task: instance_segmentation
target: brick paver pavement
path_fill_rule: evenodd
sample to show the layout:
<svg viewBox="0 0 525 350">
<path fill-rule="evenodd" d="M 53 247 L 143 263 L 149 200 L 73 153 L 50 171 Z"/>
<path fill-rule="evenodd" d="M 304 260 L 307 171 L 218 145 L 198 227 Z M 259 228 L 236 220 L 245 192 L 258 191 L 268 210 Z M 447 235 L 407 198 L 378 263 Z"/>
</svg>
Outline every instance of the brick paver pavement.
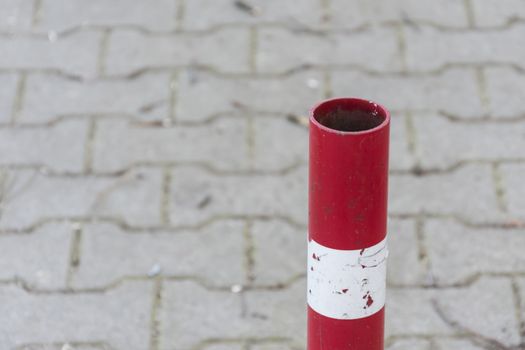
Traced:
<svg viewBox="0 0 525 350">
<path fill-rule="evenodd" d="M 301 122 L 313 103 L 332 96 L 360 96 L 380 101 L 392 110 L 389 285 L 387 305 L 387 349 L 392 350 L 516 350 L 525 348 L 525 108 L 525 0 L 513 0 L 135 0 L 0 0 L 0 350 L 299 350 L 305 347 L 305 244 L 307 192 L 307 130 Z"/>
</svg>

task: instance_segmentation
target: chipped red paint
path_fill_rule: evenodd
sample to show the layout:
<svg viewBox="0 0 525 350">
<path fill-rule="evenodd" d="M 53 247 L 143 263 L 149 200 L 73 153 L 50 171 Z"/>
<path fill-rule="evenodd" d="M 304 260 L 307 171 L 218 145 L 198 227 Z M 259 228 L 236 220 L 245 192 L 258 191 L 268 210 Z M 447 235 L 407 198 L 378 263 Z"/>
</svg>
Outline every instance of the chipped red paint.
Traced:
<svg viewBox="0 0 525 350">
<path fill-rule="evenodd" d="M 338 98 L 321 102 L 312 109 L 310 115 L 309 219 L 309 239 L 329 248 L 343 250 L 361 250 L 361 256 L 364 249 L 382 241 L 386 237 L 387 205 L 388 159 L 390 117 L 389 112 L 380 105 L 366 100 L 350 98 Z M 336 319 L 324 316 L 308 307 L 308 350 L 384 350 L 384 308 L 368 317 L 346 320 Z M 358 121 L 360 131 L 341 131 L 334 120 L 356 111 L 358 115 L 348 117 Z M 374 125 L 365 120 L 366 116 L 383 119 Z M 365 294 L 366 304 L 369 308 L 375 302 L 369 294 Z M 339 125 L 349 127 L 348 120 Z M 325 118 L 332 118 L 329 124 Z"/>
<path fill-rule="evenodd" d="M 374 301 L 373 300 L 371 296 L 369 295 L 367 295 L 367 301 L 366 306 L 369 307 L 373 304 Z"/>
</svg>

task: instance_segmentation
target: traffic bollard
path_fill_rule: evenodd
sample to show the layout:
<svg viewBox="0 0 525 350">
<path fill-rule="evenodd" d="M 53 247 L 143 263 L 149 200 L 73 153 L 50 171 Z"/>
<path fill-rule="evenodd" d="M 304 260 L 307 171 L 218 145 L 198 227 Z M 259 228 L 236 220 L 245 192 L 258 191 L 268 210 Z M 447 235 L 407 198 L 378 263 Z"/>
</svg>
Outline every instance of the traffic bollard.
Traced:
<svg viewBox="0 0 525 350">
<path fill-rule="evenodd" d="M 351 98 L 337 98 L 321 102 L 312 109 L 310 115 L 309 194 L 309 218 L 307 280 L 308 322 L 307 350 L 384 350 L 384 313 L 386 278 L 386 261 L 388 253 L 386 242 L 389 134 L 390 120 L 389 112 L 379 104 L 366 100 Z"/>
</svg>

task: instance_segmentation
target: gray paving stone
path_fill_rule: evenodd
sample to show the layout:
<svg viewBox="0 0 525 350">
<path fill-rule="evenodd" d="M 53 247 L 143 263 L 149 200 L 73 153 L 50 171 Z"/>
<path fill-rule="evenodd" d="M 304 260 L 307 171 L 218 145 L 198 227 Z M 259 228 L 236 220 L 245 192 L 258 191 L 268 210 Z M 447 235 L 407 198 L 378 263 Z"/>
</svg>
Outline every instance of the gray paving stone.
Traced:
<svg viewBox="0 0 525 350">
<path fill-rule="evenodd" d="M 435 297 L 436 291 L 421 289 L 406 289 L 388 288 L 387 292 L 386 309 L 385 336 L 388 341 L 390 337 L 404 336 L 408 335 L 413 336 L 428 334 L 432 334 L 439 337 L 452 334 L 452 330 L 439 316 L 433 308 L 432 301 Z"/>
<path fill-rule="evenodd" d="M 151 30 L 168 31 L 174 29 L 175 25 L 176 5 L 179 1 L 163 0 L 155 0 L 151 1 L 137 0 L 132 1 L 122 0 L 118 0 L 109 2 L 102 0 L 92 0 L 87 2 L 80 0 L 54 0 L 52 1 L 44 1 L 41 10 L 40 18 L 37 28 L 43 30 L 53 30 L 58 32 L 77 27 L 89 25 L 96 26 L 107 26 L 111 27 L 120 26 L 135 26 Z"/>
<path fill-rule="evenodd" d="M 508 204 L 508 210 L 511 222 L 515 219 L 525 220 L 525 214 L 524 210 L 525 206 L 525 187 L 523 184 L 523 177 L 525 173 L 525 164 L 510 164 L 506 165 L 502 165 L 501 170 L 503 177 L 503 184 L 505 192 L 505 197 Z"/>
<path fill-rule="evenodd" d="M 404 115 L 399 115 L 398 113 L 394 113 L 391 117 L 390 134 L 389 166 L 390 170 L 405 170 L 413 168 L 416 162 L 415 155 L 409 150 L 409 138 L 411 137 L 407 129 L 408 117 Z"/>
<path fill-rule="evenodd" d="M 437 339 L 433 342 L 436 344 L 435 347 L 436 350 L 482 350 L 483 348 L 473 344 L 470 340 L 456 339 Z"/>
<path fill-rule="evenodd" d="M 431 263 L 431 267 L 435 282 L 439 284 L 451 284 L 465 282 L 479 274 L 502 273 L 510 273 L 523 271 L 525 267 L 525 259 L 520 248 L 525 244 L 525 237 L 522 230 L 516 229 L 491 229 L 487 228 L 479 229 L 467 227 L 450 220 L 431 220 L 426 222 L 424 231 L 425 241 Z"/>
<path fill-rule="evenodd" d="M 75 120 L 69 120 L 46 127 L 30 128 L 0 128 L 0 164 L 5 165 L 43 165 L 56 171 L 61 171 L 78 172 L 82 171 L 84 155 L 84 147 L 87 135 L 87 121 Z"/>
<path fill-rule="evenodd" d="M 412 220 L 406 220 L 390 219 L 388 229 L 388 246 L 389 250 L 387 274 L 387 282 L 391 285 L 415 285 L 420 284 L 425 281 L 426 273 L 423 265 L 419 258 L 419 249 L 416 235 L 415 222 Z"/>
<path fill-rule="evenodd" d="M 30 344 L 22 345 L 16 348 L 16 350 L 111 350 L 108 344 L 97 344 L 89 345 L 76 343 L 66 342 L 63 343 L 47 344 Z"/>
<path fill-rule="evenodd" d="M 291 350 L 290 346 L 286 344 L 273 344 L 269 343 L 271 344 L 258 344 L 250 346 L 250 350 Z"/>
<path fill-rule="evenodd" d="M 6 285 L 0 286 L 0 296 L 3 301 L 0 305 L 0 312 L 8 322 L 3 322 L 2 327 L 5 336 L 0 338 L 0 345 L 2 349 L 12 349 L 16 346 L 27 344 L 39 344 L 90 342 L 94 340 L 107 344 L 113 348 L 119 349 L 142 350 L 147 348 L 149 339 L 149 329 L 152 295 L 151 283 L 134 281 L 129 281 L 112 290 L 98 293 L 83 293 L 65 294 L 61 293 L 43 294 L 36 294 L 30 293 L 15 285 Z M 126 322 L 115 322 L 116 315 Z"/>
<path fill-rule="evenodd" d="M 266 291 L 262 290 L 246 293 L 246 312 L 248 317 L 256 319 L 253 325 L 253 329 L 257 331 L 257 337 L 265 337 L 285 338 L 291 340 L 290 347 L 295 348 L 305 348 L 306 342 L 306 279 L 301 279 L 283 289 L 275 291 Z"/>
<path fill-rule="evenodd" d="M 514 345 L 519 343 L 519 335 L 514 310 L 511 286 L 509 279 L 484 277 L 469 286 L 459 288 L 427 290 L 407 289 L 389 289 L 387 295 L 387 335 L 390 336 L 431 334 L 435 336 L 449 335 L 463 333 L 465 328 L 469 330 L 489 337 L 508 345 Z M 453 326 L 456 322 L 460 327 Z"/>
<path fill-rule="evenodd" d="M 499 27 L 504 26 L 518 19 L 525 19 L 525 4 L 520 0 L 508 0 L 504 1 L 492 0 L 473 0 L 472 5 L 475 21 L 477 27 Z"/>
<path fill-rule="evenodd" d="M 458 290 L 452 290 L 444 292 L 435 296 L 437 302 L 443 313 L 449 320 L 457 323 L 462 327 L 496 340 L 508 346 L 516 345 L 520 343 L 520 337 L 518 329 L 518 323 L 515 316 L 514 302 L 510 279 L 499 277 L 493 278 L 487 277 L 483 277 L 474 284 L 462 291 Z"/>
<path fill-rule="evenodd" d="M 282 1 L 274 0 L 252 0 L 248 2 L 254 9 L 257 14 L 253 15 L 248 11 L 244 11 L 235 6 L 234 2 L 227 0 L 193 0 L 185 2 L 185 14 L 181 23 L 183 28 L 190 30 L 204 30 L 214 28 L 222 25 L 239 24 L 278 23 L 293 27 L 318 27 L 322 21 L 322 6 L 320 2 L 316 0 L 302 0 L 299 6 L 297 2 L 289 0 Z"/>
<path fill-rule="evenodd" d="M 483 123 L 453 122 L 446 118 L 432 114 L 425 114 L 414 118 L 418 141 L 418 149 L 422 166 L 426 168 L 435 168 L 446 169 L 458 164 L 458 162 L 483 160 L 490 161 L 519 159 L 524 157 L 525 139 L 525 122 L 509 123 L 499 123 L 491 122 Z"/>
<path fill-rule="evenodd" d="M 287 217 L 299 223 L 305 223 L 307 215 L 307 188 L 306 179 L 308 170 L 304 167 L 300 167 L 283 176 L 265 175 L 252 176 L 242 175 L 235 175 L 217 176 L 200 169 L 187 167 L 173 169 L 171 188 L 171 199 L 170 218 L 173 225 L 195 225 L 216 217 L 231 216 L 268 216 Z"/>
<path fill-rule="evenodd" d="M 207 290 L 192 281 L 166 282 L 163 290 L 160 317 L 161 332 L 160 343 L 160 349 L 164 350 L 181 349 L 191 349 L 210 339 L 262 339 L 270 337 L 275 338 L 292 338 L 295 343 L 304 346 L 305 336 L 305 281 L 303 280 L 285 289 L 277 291 L 250 291 L 235 294 L 228 291 L 217 291 Z"/>
<path fill-rule="evenodd" d="M 97 131 L 94 144 L 94 169 L 99 172 L 115 172 L 140 163 L 171 163 L 176 162 L 204 163 L 220 170 L 239 170 L 248 168 L 248 148 L 246 140 L 246 121 L 239 118 L 222 118 L 215 120 L 209 124 L 201 125 L 164 127 L 160 126 L 149 127 L 122 119 L 104 120 L 97 123 Z"/>
<path fill-rule="evenodd" d="M 352 29 L 368 24 L 374 24 L 384 22 L 402 22 L 416 26 L 419 23 L 430 23 L 436 25 L 446 27 L 461 28 L 467 26 L 467 18 L 466 9 L 462 1 L 454 0 L 449 0 L 438 2 L 430 0 L 397 0 L 384 2 L 380 0 L 331 0 L 333 26 L 337 28 Z"/>
<path fill-rule="evenodd" d="M 17 86 L 19 78 L 16 74 L 8 73 L 0 74 L 0 83 L 2 87 L 0 90 L 0 123 L 7 123 L 11 120 L 12 114 L 13 109 L 15 101 L 15 97 L 17 93 Z"/>
<path fill-rule="evenodd" d="M 525 107 L 522 100 L 521 93 L 525 87 L 525 75 L 516 70 L 501 67 L 485 68 L 486 85 L 487 93 L 489 100 L 489 114 L 495 118 L 503 118 L 507 117 L 512 118 L 521 117 L 525 112 Z"/>
<path fill-rule="evenodd" d="M 253 255 L 254 259 L 254 284 L 259 285 L 272 286 L 280 284 L 285 284 L 294 278 L 305 274 L 306 270 L 307 234 L 306 230 L 293 227 L 290 225 L 281 221 L 256 221 L 252 226 L 251 231 L 254 247 Z"/>
<path fill-rule="evenodd" d="M 195 70 L 190 70 L 182 73 L 179 78 L 177 88 L 176 118 L 180 121 L 203 121 L 215 115 L 237 112 L 245 115 L 252 111 L 300 115 L 307 115 L 309 109 L 313 104 L 322 99 L 323 93 L 321 73 L 314 71 L 309 71 L 297 73 L 281 78 L 223 78 L 214 74 Z M 310 84 L 315 81 L 315 85 Z"/>
<path fill-rule="evenodd" d="M 523 41 L 525 6 L 522 0 L 392 0 L 384 3 L 378 0 L 242 0 L 257 10 L 253 15 L 232 0 L 0 0 L 0 29 L 5 55 L 0 58 L 0 163 L 0 172 L 0 350 L 62 350 L 66 342 L 76 350 L 144 350 L 151 347 L 149 330 L 158 317 L 159 350 L 296 350 L 305 348 L 304 260 L 307 211 L 307 129 L 292 120 L 307 116 L 308 108 L 327 95 L 362 96 L 376 100 L 392 110 L 390 200 L 388 294 L 387 315 L 387 349 L 481 350 L 460 326 L 510 347 L 519 348 L 519 299 L 525 300 L 524 262 L 520 254 L 524 217 L 523 108 Z M 66 277 L 72 245 L 72 219 L 107 218 L 82 225 L 80 265 Z M 427 256 L 419 256 L 414 220 L 405 217 L 429 212 L 422 227 Z M 152 315 L 155 282 L 146 278 L 157 270 L 165 278 L 157 318 Z M 85 148 L 89 120 L 96 120 L 94 149 Z M 405 45 L 408 72 L 402 73 L 397 51 Z M 305 63 L 329 67 L 327 73 L 312 69 L 292 70 Z M 442 216 L 458 216 L 477 225 L 466 225 Z M 104 51 L 100 52 L 104 32 L 112 31 Z M 82 174 L 85 158 L 95 173 Z M 164 183 L 166 167 L 171 167 L 171 183 Z M 451 122 L 442 114 L 469 120 Z M 494 172 L 489 162 L 498 164 L 501 177 Z M 65 291 L 67 279 L 77 289 Z M 424 171 L 412 171 L 417 160 Z"/>
<path fill-rule="evenodd" d="M 109 47 L 106 62 L 106 70 L 109 75 L 125 75 L 149 68 L 190 66 L 188 65 L 206 66 L 222 72 L 228 72 L 245 73 L 249 71 L 250 32 L 245 28 L 227 28 L 203 35 L 173 34 L 153 35 L 131 30 L 122 30 L 114 31 L 109 41 Z"/>
<path fill-rule="evenodd" d="M 499 211 L 496 198 L 495 190 L 492 183 L 492 173 L 489 165 L 468 164 L 450 172 L 434 174 L 429 174 L 424 176 L 402 175 L 390 175 L 389 190 L 389 206 L 391 214 L 410 214 L 427 213 L 445 215 L 454 215 L 473 222 L 491 222 L 503 219 L 504 215 Z"/>
<path fill-rule="evenodd" d="M 2 0 L 2 5 L 0 8 L 0 31 L 15 33 L 22 31 L 26 31 L 31 29 L 33 8 L 34 1 L 30 0 Z"/>
<path fill-rule="evenodd" d="M 55 119 L 60 116 L 74 116 L 117 114 L 128 114 L 144 120 L 162 120 L 168 117 L 169 93 L 169 75 L 165 73 L 148 73 L 129 80 L 95 80 L 83 82 L 71 80 L 52 74 L 37 74 L 29 76 L 26 83 L 26 93 L 23 106 L 18 120 L 22 123 L 44 123 Z"/>
<path fill-rule="evenodd" d="M 160 269 L 159 276 L 178 277 L 193 276 L 210 285 L 230 287 L 228 286 L 245 283 L 243 223 L 239 221 L 222 221 L 205 227 L 197 232 L 189 231 L 176 232 L 160 231 L 149 232 L 145 231 L 129 233 L 113 224 L 95 224 L 85 226 L 83 231 L 80 264 L 74 275 L 73 286 L 80 288 L 94 288 L 105 287 L 125 276 L 134 276 L 145 277 L 151 274 L 156 264 Z"/>
<path fill-rule="evenodd" d="M 244 345 L 224 341 L 223 343 L 214 344 L 206 345 L 203 346 L 203 349 L 208 350 L 243 350 L 245 349 Z"/>
<path fill-rule="evenodd" d="M 66 281 L 66 277 L 69 261 L 71 241 L 71 225 L 65 224 L 49 224 L 39 227 L 29 234 L 0 234 L 0 280 L 14 280 L 19 279 L 23 281 L 32 288 L 43 289 L 57 289 L 64 288 Z"/>
<path fill-rule="evenodd" d="M 253 129 L 254 133 L 253 150 L 253 162 L 255 168 L 268 171 L 275 170 L 279 170 L 295 164 L 304 163 L 308 161 L 308 128 L 303 125 L 295 123 L 284 117 L 267 118 L 262 117 L 258 118 L 253 118 Z M 305 120 L 308 120 L 305 115 Z"/>
<path fill-rule="evenodd" d="M 140 226 L 158 225 L 160 221 L 161 185 L 162 175 L 160 169 L 146 169 L 138 168 L 118 177 L 107 177 L 87 176 L 77 177 L 49 176 L 30 170 L 7 171 L 3 175 L 5 191 L 2 216 L 0 220 L 0 227 L 12 229 L 23 229 L 49 218 L 80 217 L 110 217 L 121 220 L 131 225 Z"/>
<path fill-rule="evenodd" d="M 163 350 L 182 349 L 190 349 L 207 339 L 227 338 L 237 338 L 249 332 L 247 319 L 242 314 L 242 295 L 224 291 L 209 291 L 192 281 L 181 281 L 179 282 L 165 282 L 162 294 L 162 302 L 159 317 L 161 327 L 160 334 L 159 348 Z"/>
<path fill-rule="evenodd" d="M 259 30 L 257 61 L 257 69 L 261 72 L 281 73 L 303 66 L 320 66 L 333 65 L 356 66 L 375 71 L 398 71 L 402 69 L 401 55 L 395 32 L 386 28 L 375 28 L 353 33 L 334 33 L 322 35 L 309 32 L 295 32 L 282 28 L 268 28 Z M 293 41 L 293 50 L 289 50 L 289 46 Z"/>
<path fill-rule="evenodd" d="M 525 58 L 525 49 L 519 44 L 525 33 L 525 25 L 517 25 L 505 30 L 480 31 L 475 30 L 458 32 L 452 31 L 442 31 L 432 27 L 405 28 L 406 42 L 406 57 L 408 69 L 418 71 L 433 70 L 441 68 L 448 64 L 482 64 L 488 62 L 506 63 L 524 67 L 523 62 Z"/>
<path fill-rule="evenodd" d="M 0 44 L 3 48 L 3 53 L 0 57 L 0 69 L 46 69 L 62 71 L 69 74 L 86 78 L 95 76 L 97 67 L 98 49 L 101 33 L 94 31 L 83 31 L 78 32 L 51 40 L 45 37 L 21 36 L 0 36 Z"/>
<path fill-rule="evenodd" d="M 438 110 L 462 117 L 468 118 L 479 117 L 484 111 L 478 92 L 474 71 L 469 69 L 450 68 L 437 75 L 372 75 L 355 71 L 333 71 L 332 80 L 334 94 L 338 96 L 355 96 L 374 100 L 392 110 Z"/>
<path fill-rule="evenodd" d="M 392 342 L 391 345 L 386 346 L 386 350 L 431 350 L 429 341 L 424 339 L 397 339 Z"/>
</svg>

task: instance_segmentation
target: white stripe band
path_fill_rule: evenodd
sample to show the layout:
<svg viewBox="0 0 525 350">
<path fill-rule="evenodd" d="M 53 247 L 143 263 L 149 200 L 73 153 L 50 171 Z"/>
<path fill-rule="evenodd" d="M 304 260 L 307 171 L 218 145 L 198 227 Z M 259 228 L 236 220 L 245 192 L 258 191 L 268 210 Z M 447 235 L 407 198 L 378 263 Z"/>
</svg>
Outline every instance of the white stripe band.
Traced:
<svg viewBox="0 0 525 350">
<path fill-rule="evenodd" d="M 385 303 L 386 275 L 386 260 L 388 256 L 386 239 L 375 245 L 364 249 L 354 250 L 339 250 L 326 247 L 312 240 L 308 244 L 308 275 L 307 279 L 308 291 L 308 305 L 318 313 L 327 317 L 344 320 L 349 319 L 357 319 L 370 316 L 381 310 Z"/>
</svg>

